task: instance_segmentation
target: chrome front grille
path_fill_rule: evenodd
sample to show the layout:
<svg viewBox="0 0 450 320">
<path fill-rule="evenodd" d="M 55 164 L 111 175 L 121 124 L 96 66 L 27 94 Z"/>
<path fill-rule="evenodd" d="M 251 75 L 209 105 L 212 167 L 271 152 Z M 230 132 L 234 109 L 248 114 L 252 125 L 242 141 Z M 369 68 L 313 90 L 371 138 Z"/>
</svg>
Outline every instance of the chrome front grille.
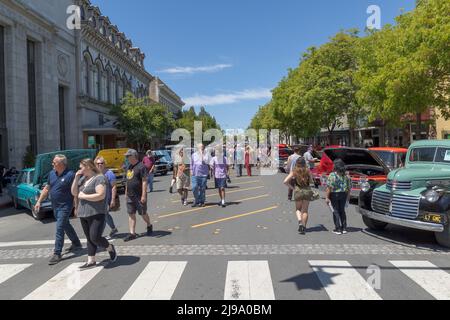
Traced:
<svg viewBox="0 0 450 320">
<path fill-rule="evenodd" d="M 410 182 L 402 182 L 390 180 L 388 180 L 386 186 L 388 190 L 395 191 L 408 191 L 412 189 L 412 183 Z"/>
<path fill-rule="evenodd" d="M 416 196 L 410 196 L 394 194 L 383 192 L 375 190 L 373 194 L 372 201 L 372 208 L 375 212 L 399 218 L 406 219 L 416 219 L 419 213 L 419 209 L 420 197 Z"/>
<path fill-rule="evenodd" d="M 389 193 L 381 192 L 377 190 L 376 189 L 373 193 L 372 202 L 372 208 L 375 212 L 387 215 L 391 214 L 390 213 L 391 194 Z"/>
<path fill-rule="evenodd" d="M 358 181 L 352 181 L 352 188 L 355 189 L 360 189 L 360 182 Z"/>
</svg>

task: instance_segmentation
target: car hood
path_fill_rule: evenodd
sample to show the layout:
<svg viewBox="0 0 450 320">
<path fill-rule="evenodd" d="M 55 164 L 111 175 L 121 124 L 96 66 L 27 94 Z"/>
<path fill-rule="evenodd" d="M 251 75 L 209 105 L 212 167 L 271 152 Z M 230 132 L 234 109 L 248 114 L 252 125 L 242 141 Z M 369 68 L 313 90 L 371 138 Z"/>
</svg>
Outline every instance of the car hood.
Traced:
<svg viewBox="0 0 450 320">
<path fill-rule="evenodd" d="M 331 148 L 324 151 L 324 152 L 333 163 L 336 159 L 341 159 L 347 166 L 354 165 L 365 165 L 382 167 L 387 174 L 390 170 L 377 155 L 373 152 L 366 149 L 352 148 Z"/>
<path fill-rule="evenodd" d="M 79 168 L 80 161 L 87 158 L 94 159 L 96 154 L 96 150 L 90 149 L 83 150 L 74 150 L 60 151 L 37 155 L 35 162 L 35 172 L 33 184 L 38 186 L 47 182 L 50 171 L 53 170 L 52 161 L 56 155 L 65 155 L 68 160 L 68 167 L 70 170 L 77 171 Z"/>
<path fill-rule="evenodd" d="M 450 179 L 450 165 L 428 164 L 417 164 L 411 165 L 411 164 L 404 168 L 398 169 L 393 171 L 389 174 L 388 179 L 403 182 L 419 181 L 440 180 L 446 180 Z"/>
<path fill-rule="evenodd" d="M 118 149 L 109 149 L 101 150 L 98 155 L 104 158 L 106 162 L 107 168 L 122 171 L 122 167 L 125 161 L 125 153 L 129 150 L 124 148 L 120 148 Z"/>
</svg>

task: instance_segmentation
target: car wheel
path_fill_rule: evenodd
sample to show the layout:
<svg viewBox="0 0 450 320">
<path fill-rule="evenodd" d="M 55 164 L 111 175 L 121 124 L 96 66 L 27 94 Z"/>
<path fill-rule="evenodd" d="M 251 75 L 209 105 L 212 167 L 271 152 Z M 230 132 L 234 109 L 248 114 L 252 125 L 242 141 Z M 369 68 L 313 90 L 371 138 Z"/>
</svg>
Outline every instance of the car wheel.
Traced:
<svg viewBox="0 0 450 320">
<path fill-rule="evenodd" d="M 30 200 L 27 200 L 27 204 L 28 204 L 32 214 L 33 218 L 38 221 L 42 220 L 44 216 L 42 213 L 38 212 L 35 210 L 33 205 L 32 205 Z"/>
<path fill-rule="evenodd" d="M 366 226 L 370 229 L 372 230 L 376 230 L 380 231 L 385 229 L 386 228 L 388 224 L 383 222 L 378 221 L 373 219 L 371 219 L 365 216 L 363 216 L 363 221 Z"/>
<path fill-rule="evenodd" d="M 450 225 L 448 224 L 447 224 L 443 232 L 436 232 L 435 235 L 436 240 L 438 244 L 444 247 L 449 248 L 450 248 Z"/>
<path fill-rule="evenodd" d="M 164 171 L 163 174 L 163 176 L 167 176 L 168 172 L 169 171 Z"/>
</svg>

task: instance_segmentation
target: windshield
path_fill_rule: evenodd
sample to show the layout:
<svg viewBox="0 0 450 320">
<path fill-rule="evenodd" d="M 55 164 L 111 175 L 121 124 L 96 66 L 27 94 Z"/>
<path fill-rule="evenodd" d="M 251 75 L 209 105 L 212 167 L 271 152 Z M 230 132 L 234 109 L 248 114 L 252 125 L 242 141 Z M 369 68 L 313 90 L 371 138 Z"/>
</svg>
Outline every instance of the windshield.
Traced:
<svg viewBox="0 0 450 320">
<path fill-rule="evenodd" d="M 392 170 L 395 166 L 395 154 L 391 152 L 385 151 L 375 151 L 375 152 L 381 159 L 386 165 L 388 167 Z"/>
<path fill-rule="evenodd" d="M 409 162 L 427 162 L 450 163 L 450 148 L 442 147 L 428 147 L 424 148 L 417 148 L 412 150 L 410 155 Z"/>
</svg>

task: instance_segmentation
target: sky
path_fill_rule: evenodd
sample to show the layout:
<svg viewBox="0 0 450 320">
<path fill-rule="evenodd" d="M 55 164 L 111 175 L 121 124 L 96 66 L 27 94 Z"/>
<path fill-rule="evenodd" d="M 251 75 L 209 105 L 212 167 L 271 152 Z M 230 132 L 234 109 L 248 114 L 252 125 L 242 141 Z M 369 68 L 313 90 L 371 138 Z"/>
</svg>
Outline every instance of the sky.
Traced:
<svg viewBox="0 0 450 320">
<path fill-rule="evenodd" d="M 271 91 L 287 73 L 289 68 L 297 68 L 301 55 L 310 47 L 322 45 L 338 31 L 358 28 L 363 36 L 369 14 L 367 10 L 369 6 L 376 5 L 380 8 L 382 25 L 395 23 L 395 17 L 414 8 L 414 0 L 226 0 L 126 0 L 91 0 L 129 39 L 146 54 L 145 67 L 151 74 L 160 78 L 186 102 L 186 108 L 204 106 L 216 119 L 223 129 L 246 129 L 259 107 L 270 101 Z"/>
</svg>

